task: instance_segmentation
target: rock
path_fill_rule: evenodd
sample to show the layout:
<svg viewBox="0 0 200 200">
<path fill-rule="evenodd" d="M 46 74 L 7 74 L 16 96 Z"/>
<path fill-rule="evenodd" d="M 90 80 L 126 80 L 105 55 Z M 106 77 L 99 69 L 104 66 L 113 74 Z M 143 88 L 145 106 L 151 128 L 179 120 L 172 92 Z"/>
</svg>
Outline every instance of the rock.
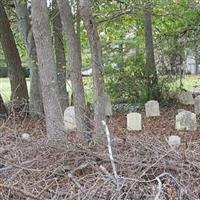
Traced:
<svg viewBox="0 0 200 200">
<path fill-rule="evenodd" d="M 194 102 L 194 106 L 195 114 L 198 114 L 196 115 L 200 114 L 200 95 L 199 95 L 195 98 Z"/>
<path fill-rule="evenodd" d="M 158 101 L 152 100 L 150 101 L 149 101 L 145 104 L 145 108 L 146 116 L 149 117 L 160 116 L 159 104 Z"/>
<path fill-rule="evenodd" d="M 106 116 L 112 116 L 112 106 L 110 97 L 107 95 L 105 95 L 105 112 Z"/>
<path fill-rule="evenodd" d="M 70 106 L 66 108 L 64 112 L 64 121 L 65 129 L 68 131 L 74 131 L 76 129 L 75 114 L 74 106 Z"/>
<path fill-rule="evenodd" d="M 193 97 L 198 97 L 196 96 L 200 95 L 200 88 L 198 86 L 197 88 L 193 88 L 189 91 L 192 93 Z"/>
<path fill-rule="evenodd" d="M 193 97 L 192 92 L 188 91 L 181 91 L 181 92 L 178 96 L 178 98 L 179 102 L 185 105 L 193 105 L 194 104 L 194 100 Z"/>
<path fill-rule="evenodd" d="M 176 129 L 179 130 L 194 131 L 197 129 L 197 125 L 196 114 L 193 113 L 189 111 L 184 111 L 180 112 L 180 113 L 176 115 Z"/>
<path fill-rule="evenodd" d="M 177 112 L 177 114 L 181 112 L 186 111 L 185 109 L 178 109 Z"/>
<path fill-rule="evenodd" d="M 142 128 L 142 118 L 140 113 L 133 112 L 135 113 L 129 113 L 127 116 L 127 129 L 131 131 L 131 130 L 140 131 Z"/>
<path fill-rule="evenodd" d="M 172 136 L 169 136 L 168 140 L 168 144 L 172 147 L 176 147 L 180 146 L 181 142 L 181 138 L 179 136 L 175 135 L 170 135 Z"/>
<path fill-rule="evenodd" d="M 31 139 L 30 134 L 26 133 L 24 133 L 21 135 L 21 139 L 24 141 L 31 141 Z"/>
</svg>

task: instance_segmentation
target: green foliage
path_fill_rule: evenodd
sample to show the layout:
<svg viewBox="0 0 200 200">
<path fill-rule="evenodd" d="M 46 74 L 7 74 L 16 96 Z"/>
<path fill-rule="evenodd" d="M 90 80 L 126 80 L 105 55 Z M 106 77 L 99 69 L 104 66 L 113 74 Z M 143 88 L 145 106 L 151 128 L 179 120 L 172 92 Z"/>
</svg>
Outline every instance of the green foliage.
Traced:
<svg viewBox="0 0 200 200">
<path fill-rule="evenodd" d="M 22 70 L 26 78 L 30 77 L 30 69 L 28 67 L 24 67 L 23 65 Z"/>
<path fill-rule="evenodd" d="M 7 73 L 7 67 L 0 67 L 0 78 L 7 77 L 8 76 Z"/>
<path fill-rule="evenodd" d="M 180 54 L 184 56 L 184 52 L 187 48 L 199 52 L 200 18 L 200 3 L 196 1 L 180 0 L 182 1 L 166 0 L 154 0 L 150 1 L 144 0 L 141 1 L 137 0 L 133 1 L 129 0 L 111 1 L 103 0 L 101 1 L 93 1 L 93 10 L 97 23 L 102 46 L 103 60 L 106 88 L 107 92 L 111 95 L 112 99 L 122 99 L 130 103 L 141 102 L 145 102 L 148 98 L 147 92 L 148 86 L 144 71 L 145 62 L 144 60 L 145 54 L 143 18 L 143 7 L 145 3 L 151 3 L 153 10 L 152 16 L 153 22 L 154 50 L 158 73 L 158 85 L 151 85 L 152 92 L 155 91 L 153 87 L 157 87 L 160 92 L 160 100 L 170 101 L 177 87 L 174 76 L 170 76 L 167 74 L 171 69 L 170 59 L 176 54 Z M 29 75 L 29 65 L 27 52 L 20 33 L 17 28 L 16 18 L 12 9 L 7 8 L 15 38 L 22 62 L 24 72 L 27 78 Z M 90 53 L 87 35 L 82 23 L 80 23 L 80 36 L 82 51 L 83 68 L 90 68 Z M 92 102 L 92 77 L 84 81 L 87 101 Z M 6 66 L 2 50 L 0 47 L 0 74 L 5 78 L 6 70 Z M 74 1 L 71 1 L 73 6 L 75 26 L 77 26 L 76 22 L 76 6 Z M 200 57 L 197 53 L 197 57 L 200 62 Z M 186 85 L 191 83 L 186 81 Z"/>
<path fill-rule="evenodd" d="M 7 67 L 0 67 L 0 78 L 3 78 L 8 77 L 8 71 Z M 21 69 L 24 74 L 26 78 L 30 77 L 30 71 L 28 67 L 24 67 L 24 65 Z"/>
<path fill-rule="evenodd" d="M 146 100 L 144 76 L 144 64 L 143 60 L 144 60 L 142 55 L 139 56 L 135 58 L 127 59 L 124 63 L 122 67 L 111 67 L 111 66 L 105 69 L 106 84 L 108 93 L 110 94 L 113 99 L 122 99 L 126 101 L 131 103 L 136 102 L 142 102 Z"/>
</svg>

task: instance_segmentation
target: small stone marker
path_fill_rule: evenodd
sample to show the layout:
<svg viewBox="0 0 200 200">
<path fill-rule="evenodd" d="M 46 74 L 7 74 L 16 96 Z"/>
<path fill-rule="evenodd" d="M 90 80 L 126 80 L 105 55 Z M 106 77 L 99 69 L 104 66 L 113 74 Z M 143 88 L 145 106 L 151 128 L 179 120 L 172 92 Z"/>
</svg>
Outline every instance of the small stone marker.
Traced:
<svg viewBox="0 0 200 200">
<path fill-rule="evenodd" d="M 105 112 L 106 116 L 112 116 L 112 106 L 110 97 L 107 95 L 105 95 Z"/>
<path fill-rule="evenodd" d="M 140 113 L 133 112 L 135 113 L 129 113 L 127 116 L 127 129 L 131 131 L 131 130 L 140 131 L 142 128 L 142 118 Z"/>
<path fill-rule="evenodd" d="M 159 104 L 158 101 L 152 100 L 150 101 L 149 101 L 145 104 L 145 108 L 146 116 L 149 117 L 160 116 Z"/>
<path fill-rule="evenodd" d="M 170 135 L 172 136 L 169 136 L 168 140 L 168 144 L 172 147 L 176 147 L 180 146 L 181 142 L 181 138 L 179 136 L 175 135 Z"/>
<path fill-rule="evenodd" d="M 178 96 L 178 98 L 179 102 L 185 105 L 193 105 L 194 103 L 194 99 L 191 91 L 182 91 Z"/>
<path fill-rule="evenodd" d="M 69 130 L 71 131 L 76 129 L 75 115 L 74 106 L 70 106 L 69 108 L 68 106 L 64 112 L 64 122 L 65 128 L 68 132 Z"/>
<path fill-rule="evenodd" d="M 194 106 L 195 114 L 198 114 L 196 115 L 200 114 L 200 95 L 199 95 L 195 98 L 194 102 Z"/>
<path fill-rule="evenodd" d="M 197 127 L 196 114 L 193 113 L 189 111 L 184 111 L 180 112 L 180 113 L 176 115 L 176 129 L 179 130 L 194 131 L 198 128 Z"/>
<path fill-rule="evenodd" d="M 30 134 L 26 133 L 24 133 L 21 135 L 21 139 L 24 141 L 29 141 L 27 142 L 31 141 L 31 139 Z"/>
</svg>

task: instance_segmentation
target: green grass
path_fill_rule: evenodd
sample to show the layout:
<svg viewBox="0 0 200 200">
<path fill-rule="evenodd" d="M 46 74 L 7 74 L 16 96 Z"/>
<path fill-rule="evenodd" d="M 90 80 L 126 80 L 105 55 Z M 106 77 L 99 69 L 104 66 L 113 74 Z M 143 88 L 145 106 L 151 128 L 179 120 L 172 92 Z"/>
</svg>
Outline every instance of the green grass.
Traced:
<svg viewBox="0 0 200 200">
<path fill-rule="evenodd" d="M 184 88 L 188 90 L 194 87 L 199 87 L 200 89 L 200 75 L 187 75 L 183 80 L 183 82 Z"/>
<path fill-rule="evenodd" d="M 10 83 L 8 78 L 0 78 L 0 94 L 1 94 L 4 101 L 4 102 L 8 102 L 10 100 L 11 92 Z M 92 102 L 92 78 L 90 77 L 86 77 L 88 78 L 84 78 L 84 85 L 86 101 L 88 102 Z M 67 83 L 67 92 L 68 90 L 70 97 L 72 92 L 71 85 L 70 81 L 69 80 Z M 30 85 L 30 78 L 28 78 L 26 80 L 28 89 L 29 91 Z"/>
<path fill-rule="evenodd" d="M 9 79 L 7 78 L 0 78 L 0 92 L 3 98 L 4 102 L 8 102 L 10 99 L 11 92 Z M 192 88 L 193 87 L 200 87 L 200 76 L 196 75 L 188 75 L 184 77 L 183 82 L 184 88 L 188 90 Z M 92 77 L 86 78 L 84 78 L 84 84 L 86 100 L 88 102 L 92 102 Z M 71 93 L 71 85 L 68 81 L 67 86 L 67 88 L 70 95 Z M 30 84 L 30 79 L 28 78 L 26 79 L 28 88 L 29 90 Z M 177 80 L 177 87 L 180 82 L 180 80 Z"/>
<path fill-rule="evenodd" d="M 8 102 L 10 99 L 11 94 L 11 90 L 10 83 L 8 78 L 0 78 L 0 92 L 4 101 L 4 102 Z M 30 79 L 28 79 L 30 78 L 26 79 L 27 85 L 28 89 L 30 85 Z"/>
</svg>

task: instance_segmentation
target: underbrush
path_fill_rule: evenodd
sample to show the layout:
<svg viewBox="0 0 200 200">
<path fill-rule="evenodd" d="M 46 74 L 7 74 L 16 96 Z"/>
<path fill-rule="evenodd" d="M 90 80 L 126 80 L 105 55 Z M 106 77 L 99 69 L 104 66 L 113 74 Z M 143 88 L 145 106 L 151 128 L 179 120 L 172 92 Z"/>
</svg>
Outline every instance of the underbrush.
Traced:
<svg viewBox="0 0 200 200">
<path fill-rule="evenodd" d="M 122 138 L 116 136 L 117 134 L 113 133 L 111 147 L 106 141 L 102 143 L 93 142 L 88 145 L 82 144 L 77 133 L 72 133 L 65 137 L 67 142 L 57 144 L 48 142 L 45 137 L 46 133 L 43 129 L 44 125 L 42 121 L 32 121 L 28 119 L 24 119 L 21 125 L 14 123 L 12 118 L 6 122 L 2 123 L 0 129 L 0 164 L 0 199 L 12 199 L 16 200 L 31 199 L 51 199 L 56 200 L 85 199 L 89 200 L 104 199 L 139 200 L 144 199 L 165 200 L 169 199 L 192 200 L 200 199 L 200 141 L 188 141 L 188 143 L 183 143 L 177 148 L 171 148 L 164 139 L 162 142 L 158 137 L 145 134 L 141 134 L 136 137 L 130 133 Z M 21 134 L 31 130 L 31 141 L 25 141 L 21 139 Z"/>
</svg>

